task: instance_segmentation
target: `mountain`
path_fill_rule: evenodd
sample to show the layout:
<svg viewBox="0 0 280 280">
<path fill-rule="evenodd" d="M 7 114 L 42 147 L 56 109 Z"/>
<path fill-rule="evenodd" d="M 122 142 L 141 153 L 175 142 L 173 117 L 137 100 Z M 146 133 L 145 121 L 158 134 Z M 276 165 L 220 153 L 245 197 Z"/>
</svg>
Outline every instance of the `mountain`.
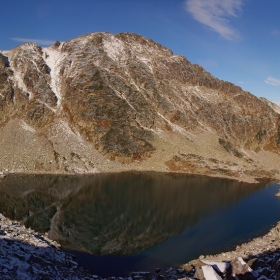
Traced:
<svg viewBox="0 0 280 280">
<path fill-rule="evenodd" d="M 102 32 L 89 34 L 64 42 L 57 42 L 46 49 L 32 43 L 23 44 L 11 50 L 0 52 L 0 171 L 64 173 L 87 173 L 132 170 L 149 170 L 194 173 L 248 180 L 253 177 L 267 177 L 280 178 L 280 107 L 263 98 L 258 98 L 231 83 L 219 80 L 196 64 L 191 64 L 185 57 L 173 54 L 172 51 L 151 40 L 135 34 L 123 33 L 114 35 Z"/>
</svg>

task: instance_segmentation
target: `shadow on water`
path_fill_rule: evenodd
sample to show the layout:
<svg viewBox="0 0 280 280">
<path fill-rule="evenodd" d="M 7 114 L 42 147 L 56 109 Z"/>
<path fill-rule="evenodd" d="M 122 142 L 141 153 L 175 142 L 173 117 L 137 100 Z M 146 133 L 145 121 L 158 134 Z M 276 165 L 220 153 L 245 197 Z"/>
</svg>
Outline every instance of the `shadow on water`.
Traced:
<svg viewBox="0 0 280 280">
<path fill-rule="evenodd" d="M 123 173 L 119 174 L 100 174 L 92 176 L 60 176 L 38 175 L 11 175 L 4 178 L 0 184 L 0 212 L 10 218 L 23 221 L 25 225 L 42 232 L 48 231 L 50 238 L 58 241 L 67 249 L 74 253 L 83 264 L 94 273 L 104 275 L 121 274 L 134 270 L 147 270 L 152 269 L 156 266 L 168 266 L 180 263 L 194 257 L 201 253 L 211 253 L 218 249 L 222 249 L 233 244 L 243 238 L 248 238 L 241 231 L 247 231 L 246 226 L 247 221 L 243 220 L 243 229 L 235 230 L 239 226 L 234 215 L 246 207 L 247 203 L 253 207 L 249 199 L 256 194 L 264 191 L 269 182 L 263 182 L 259 184 L 248 184 L 230 180 L 195 176 L 148 173 Z M 276 221 L 273 216 L 272 221 L 268 221 L 265 227 Z M 209 242 L 213 242 L 214 246 L 207 246 Z M 229 235 L 233 241 L 228 242 Z"/>
</svg>

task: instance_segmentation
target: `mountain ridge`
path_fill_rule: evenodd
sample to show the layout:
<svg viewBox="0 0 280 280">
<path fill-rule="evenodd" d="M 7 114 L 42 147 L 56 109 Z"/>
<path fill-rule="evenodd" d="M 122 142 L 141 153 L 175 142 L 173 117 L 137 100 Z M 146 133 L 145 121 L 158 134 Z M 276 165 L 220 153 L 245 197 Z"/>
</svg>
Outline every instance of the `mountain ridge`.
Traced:
<svg viewBox="0 0 280 280">
<path fill-rule="evenodd" d="M 52 46 L 44 48 L 32 43 L 23 44 L 11 50 L 0 52 L 0 131 L 2 136 L 0 140 L 0 169 L 17 172 L 86 173 L 133 170 L 147 170 L 196 173 L 214 176 L 231 177 L 241 179 L 262 176 L 278 178 L 280 170 L 279 148 L 280 144 L 280 107 L 262 98 L 258 98 L 231 83 L 219 80 L 196 64 L 191 64 L 185 57 L 178 55 L 161 45 L 139 35 L 130 33 L 113 34 L 102 32 L 86 34 L 65 42 L 57 42 Z"/>
</svg>

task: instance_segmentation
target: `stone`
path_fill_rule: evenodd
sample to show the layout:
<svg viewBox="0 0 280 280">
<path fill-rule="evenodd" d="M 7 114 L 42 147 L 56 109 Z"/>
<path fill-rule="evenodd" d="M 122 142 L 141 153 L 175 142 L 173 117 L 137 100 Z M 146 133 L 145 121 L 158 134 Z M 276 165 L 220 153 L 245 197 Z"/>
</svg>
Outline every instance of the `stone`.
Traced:
<svg viewBox="0 0 280 280">
<path fill-rule="evenodd" d="M 194 278 L 201 280 L 204 280 L 204 276 L 203 272 L 202 267 L 197 267 L 195 270 Z"/>
<path fill-rule="evenodd" d="M 227 270 L 230 266 L 230 264 L 226 262 L 220 262 L 208 260 L 203 260 L 203 264 L 204 263 L 208 265 L 211 265 L 216 271 L 222 274 L 226 273 Z"/>
<path fill-rule="evenodd" d="M 253 271 L 244 260 L 240 257 L 233 259 L 230 264 L 231 264 L 232 270 L 232 275 L 233 277 L 238 276 L 239 279 L 256 279 L 252 272 Z"/>
<path fill-rule="evenodd" d="M 222 279 L 213 268 L 211 265 L 205 265 L 196 269 L 196 274 L 195 272 L 194 278 L 201 280 L 222 280 Z"/>
<path fill-rule="evenodd" d="M 194 266 L 188 263 L 182 266 L 182 267 L 186 272 L 190 272 L 194 270 Z"/>
</svg>

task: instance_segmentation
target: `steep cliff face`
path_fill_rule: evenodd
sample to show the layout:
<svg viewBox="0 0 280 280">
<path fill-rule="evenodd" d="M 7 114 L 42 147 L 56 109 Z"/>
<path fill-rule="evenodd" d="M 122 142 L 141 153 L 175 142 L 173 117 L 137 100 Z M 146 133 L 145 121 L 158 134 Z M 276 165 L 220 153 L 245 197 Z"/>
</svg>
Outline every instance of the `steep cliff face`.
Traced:
<svg viewBox="0 0 280 280">
<path fill-rule="evenodd" d="M 107 33 L 93 33 L 65 42 L 57 42 L 46 49 L 30 43 L 19 46 L 9 51 L 0 52 L 0 154 L 0 168 L 17 171 L 78 172 L 135 169 L 190 172 L 239 176 L 241 171 L 251 175 L 268 172 L 270 176 L 277 176 L 277 171 L 280 167 L 279 151 L 280 143 L 280 108 L 264 99 L 260 99 L 232 84 L 215 78 L 201 67 L 188 61 L 185 57 L 173 54 L 172 51 L 150 40 L 135 34 L 123 33 L 115 35 Z"/>
</svg>

